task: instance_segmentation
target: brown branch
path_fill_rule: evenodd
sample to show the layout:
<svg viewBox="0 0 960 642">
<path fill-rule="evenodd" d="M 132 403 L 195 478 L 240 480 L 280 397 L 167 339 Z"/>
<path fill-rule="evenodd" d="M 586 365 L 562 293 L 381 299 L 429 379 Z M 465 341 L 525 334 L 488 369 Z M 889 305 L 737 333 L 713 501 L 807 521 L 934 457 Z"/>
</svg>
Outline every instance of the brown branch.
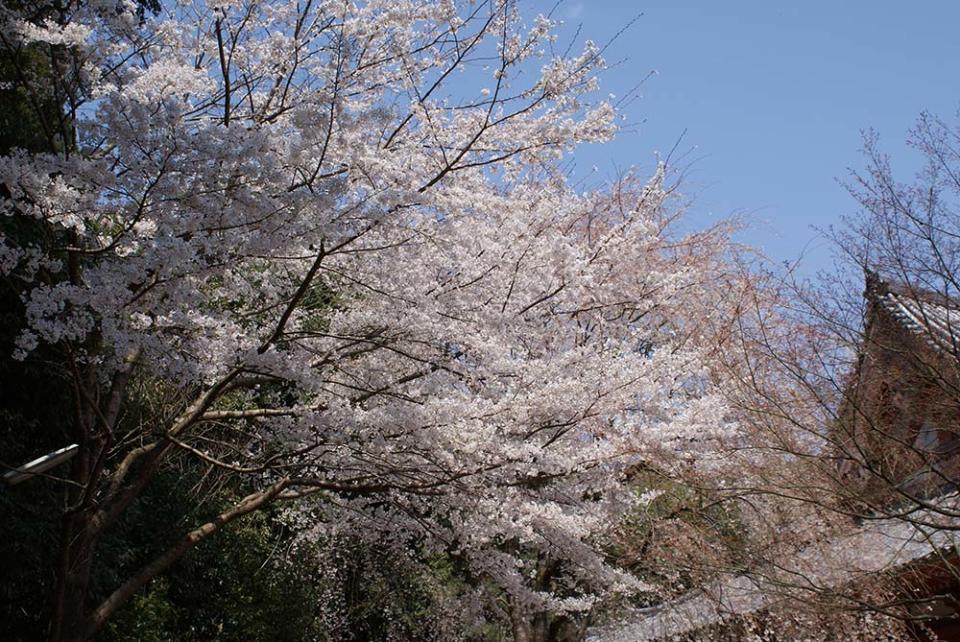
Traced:
<svg viewBox="0 0 960 642">
<path fill-rule="evenodd" d="M 224 82 L 224 112 L 223 119 L 224 125 L 229 125 L 231 105 L 231 90 L 228 64 L 225 56 L 223 39 L 222 34 L 222 22 L 219 17 L 215 22 L 215 27 L 221 71 Z"/>
<path fill-rule="evenodd" d="M 263 490 L 250 494 L 232 508 L 220 514 L 216 518 L 189 532 L 175 545 L 156 558 L 127 580 L 99 605 L 88 619 L 84 639 L 92 638 L 105 622 L 139 590 L 158 575 L 168 568 L 189 550 L 239 517 L 260 509 L 272 501 L 287 487 L 289 480 L 283 479 Z"/>
<path fill-rule="evenodd" d="M 225 419 L 252 418 L 267 417 L 290 416 L 295 416 L 299 411 L 292 409 L 256 408 L 241 410 L 227 410 L 209 411 L 204 413 L 199 417 L 199 421 L 213 421 Z"/>
<path fill-rule="evenodd" d="M 271 334 L 261 345 L 258 349 L 258 354 L 262 354 L 266 352 L 272 344 L 278 340 L 283 333 L 285 327 L 288 322 L 290 317 L 308 290 L 316 274 L 319 270 L 326 253 L 324 242 L 321 241 L 320 249 L 314 261 L 300 285 L 288 304 L 280 318 L 274 330 Z"/>
</svg>

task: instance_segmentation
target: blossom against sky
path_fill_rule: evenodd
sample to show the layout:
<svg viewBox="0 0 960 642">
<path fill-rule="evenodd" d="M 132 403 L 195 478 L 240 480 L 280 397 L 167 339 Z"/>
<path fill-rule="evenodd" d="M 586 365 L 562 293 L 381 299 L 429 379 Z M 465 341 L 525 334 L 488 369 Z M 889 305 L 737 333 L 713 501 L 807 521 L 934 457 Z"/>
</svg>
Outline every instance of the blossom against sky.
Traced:
<svg viewBox="0 0 960 642">
<path fill-rule="evenodd" d="M 639 14 L 643 15 L 612 44 L 605 55 L 614 66 L 603 79 L 603 91 L 623 95 L 653 71 L 640 88 L 640 98 L 624 108 L 628 126 L 615 143 L 578 150 L 576 174 L 583 176 L 596 166 L 603 177 L 631 164 L 652 165 L 655 151 L 665 156 L 683 136 L 675 155 L 689 171 L 683 190 L 694 198 L 693 218 L 702 225 L 733 212 L 748 215 L 756 227 L 743 238 L 760 246 L 776 260 L 792 260 L 807 250 L 804 271 L 814 271 L 830 260 L 829 251 L 811 226 L 828 227 L 857 206 L 837 180 L 846 176 L 848 167 L 862 168 L 860 130 L 874 127 L 908 180 L 912 161 L 901 140 L 921 110 L 928 110 L 950 119 L 960 105 L 960 91 L 952 67 L 960 57 L 956 26 L 960 21 L 960 3 L 944 0 L 906 3 L 891 0 L 838 2 L 821 0 L 793 3 L 744 0 L 722 3 L 705 0 L 566 0 L 553 14 L 567 23 L 563 33 L 569 38 L 582 25 L 579 37 L 605 42 Z M 549 12 L 556 0 L 533 0 L 528 10 Z"/>
</svg>

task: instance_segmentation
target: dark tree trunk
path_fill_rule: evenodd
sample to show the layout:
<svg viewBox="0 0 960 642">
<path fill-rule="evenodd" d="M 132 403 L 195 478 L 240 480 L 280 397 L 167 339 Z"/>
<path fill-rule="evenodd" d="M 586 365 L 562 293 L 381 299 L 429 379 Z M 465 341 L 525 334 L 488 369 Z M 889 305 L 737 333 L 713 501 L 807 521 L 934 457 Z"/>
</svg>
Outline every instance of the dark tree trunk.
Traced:
<svg viewBox="0 0 960 642">
<path fill-rule="evenodd" d="M 514 642 L 581 642 L 585 635 L 585 628 L 568 618 L 555 616 L 545 613 L 531 614 L 515 608 L 511 614 L 511 623 Z"/>
<path fill-rule="evenodd" d="M 90 637 L 86 607 L 88 601 L 93 557 L 98 537 L 91 526 L 95 507 L 92 502 L 93 488 L 100 469 L 99 454 L 107 444 L 107 434 L 97 434 L 97 372 L 92 366 L 81 370 L 75 370 L 74 411 L 74 437 L 80 445 L 80 451 L 71 463 L 70 483 L 64 485 L 63 508 L 52 613 L 49 628 L 49 642 L 82 642 Z"/>
<path fill-rule="evenodd" d="M 56 585 L 49 634 L 49 642 L 82 642 L 88 638 L 88 622 L 86 608 L 93 554 L 93 544 L 90 539 L 88 529 L 88 521 L 83 513 L 64 516 L 61 538 L 61 549 L 57 567 Z"/>
</svg>

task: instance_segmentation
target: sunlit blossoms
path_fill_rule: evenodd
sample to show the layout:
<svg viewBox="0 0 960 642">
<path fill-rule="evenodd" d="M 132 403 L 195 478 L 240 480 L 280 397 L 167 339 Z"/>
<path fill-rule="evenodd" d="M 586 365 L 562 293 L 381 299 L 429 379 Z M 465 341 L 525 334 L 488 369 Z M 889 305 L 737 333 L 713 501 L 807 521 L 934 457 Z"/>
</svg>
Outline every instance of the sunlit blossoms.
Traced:
<svg viewBox="0 0 960 642">
<path fill-rule="evenodd" d="M 724 229 L 684 238 L 671 228 L 678 206 L 663 167 L 647 182 L 630 175 L 609 189 L 579 193 L 560 174 L 556 160 L 579 143 L 608 140 L 616 130 L 614 107 L 593 97 L 603 60 L 594 44 L 566 59 L 551 54 L 551 22 L 542 16 L 526 29 L 510 2 L 217 1 L 168 3 L 158 17 L 139 23 L 132 8 L 103 2 L 76 3 L 49 25 L 4 9 L 2 34 L 23 46 L 58 46 L 61 112 L 47 132 L 52 153 L 15 152 L 0 161 L 4 214 L 36 226 L 37 234 L 1 239 L 0 269 L 22 283 L 26 322 L 17 342 L 20 359 L 49 344 L 66 355 L 79 392 L 82 457 L 78 521 L 84 558 L 167 458 L 178 452 L 252 480 L 257 490 L 224 516 L 223 524 L 273 500 L 315 497 L 290 513 L 305 534 L 356 529 L 409 546 L 454 554 L 505 591 L 519 610 L 583 610 L 608 591 L 644 588 L 634 577 L 606 565 L 597 538 L 640 498 L 624 482 L 629 467 L 655 461 L 667 471 L 687 465 L 679 450 L 707 452 L 733 430 L 732 415 L 716 392 L 711 362 L 735 313 Z M 178 407 L 120 442 L 114 432 L 131 373 L 177 389 Z M 151 576 L 134 577 L 79 622 L 94 631 Z M 569 561 L 564 588 L 536 586 L 530 566 L 538 556 Z M 200 533 L 146 570 L 158 572 L 220 525 Z"/>
</svg>

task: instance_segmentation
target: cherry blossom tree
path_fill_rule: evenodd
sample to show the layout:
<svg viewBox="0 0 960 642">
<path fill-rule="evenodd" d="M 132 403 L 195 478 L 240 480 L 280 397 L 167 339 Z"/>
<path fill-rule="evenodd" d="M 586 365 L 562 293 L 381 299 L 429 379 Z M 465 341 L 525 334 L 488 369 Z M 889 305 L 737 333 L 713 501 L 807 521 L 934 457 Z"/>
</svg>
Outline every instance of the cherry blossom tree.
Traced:
<svg viewBox="0 0 960 642">
<path fill-rule="evenodd" d="M 852 173 L 847 185 L 860 210 L 828 233 L 838 252 L 837 270 L 806 281 L 771 272 L 766 287 L 758 283 L 742 303 L 752 311 L 739 317 L 738 349 L 724 354 L 726 391 L 751 448 L 730 457 L 741 462 L 743 474 L 734 484 L 708 490 L 725 492 L 752 514 L 748 563 L 738 574 L 719 564 L 700 584 L 708 588 L 670 623 L 690 633 L 698 621 L 702 639 L 718 639 L 726 626 L 734 636 L 756 623 L 763 632 L 792 639 L 799 624 L 810 639 L 831 639 L 831 628 L 854 630 L 859 638 L 912 639 L 947 634 L 956 616 L 958 504 L 958 356 L 958 195 L 960 191 L 960 134 L 955 125 L 924 113 L 906 140 L 921 160 L 914 178 L 904 180 L 871 131 L 864 138 L 867 169 Z M 682 562 L 697 569 L 706 559 L 694 556 Z M 663 624 L 654 614 L 644 625 Z M 707 593 L 716 603 L 707 608 Z"/>
<path fill-rule="evenodd" d="M 66 2 L 47 14 L 3 8 L 0 44 L 12 51 L 35 46 L 49 53 L 53 79 L 20 74 L 17 88 L 34 101 L 51 153 L 16 151 L 0 159 L 6 224 L 0 243 L 0 270 L 21 292 L 24 320 L 15 357 L 27 360 L 42 345 L 55 350 L 69 379 L 75 411 L 69 427 L 80 448 L 67 477 L 51 640 L 88 640 L 139 590 L 196 545 L 242 516 L 277 501 L 292 501 L 289 518 L 308 535 L 353 529 L 378 534 L 385 541 L 453 554 L 508 596 L 517 640 L 535 639 L 523 619 L 536 612 L 582 612 L 607 592 L 643 588 L 638 579 L 605 563 L 597 537 L 640 499 L 623 481 L 628 467 L 647 460 L 672 475 L 691 443 L 703 454 L 735 427 L 710 369 L 738 314 L 726 227 L 686 237 L 672 230 L 677 204 L 663 167 L 647 182 L 630 177 L 603 193 L 578 193 L 559 171 L 558 160 L 578 143 L 606 141 L 615 133 L 615 110 L 595 95 L 602 50 L 591 43 L 573 57 L 553 52 L 552 20 L 541 16 L 526 26 L 513 1 L 200 0 L 168 3 L 154 20 L 140 21 L 135 6 L 111 0 Z M 167 550 L 93 602 L 89 580 L 100 542 L 166 465 L 184 456 L 249 483 L 251 493 L 229 508 L 186 527 Z M 536 559 L 565 560 L 565 587 L 535 583 Z M 185 505 L 184 524 L 203 512 Z"/>
</svg>

